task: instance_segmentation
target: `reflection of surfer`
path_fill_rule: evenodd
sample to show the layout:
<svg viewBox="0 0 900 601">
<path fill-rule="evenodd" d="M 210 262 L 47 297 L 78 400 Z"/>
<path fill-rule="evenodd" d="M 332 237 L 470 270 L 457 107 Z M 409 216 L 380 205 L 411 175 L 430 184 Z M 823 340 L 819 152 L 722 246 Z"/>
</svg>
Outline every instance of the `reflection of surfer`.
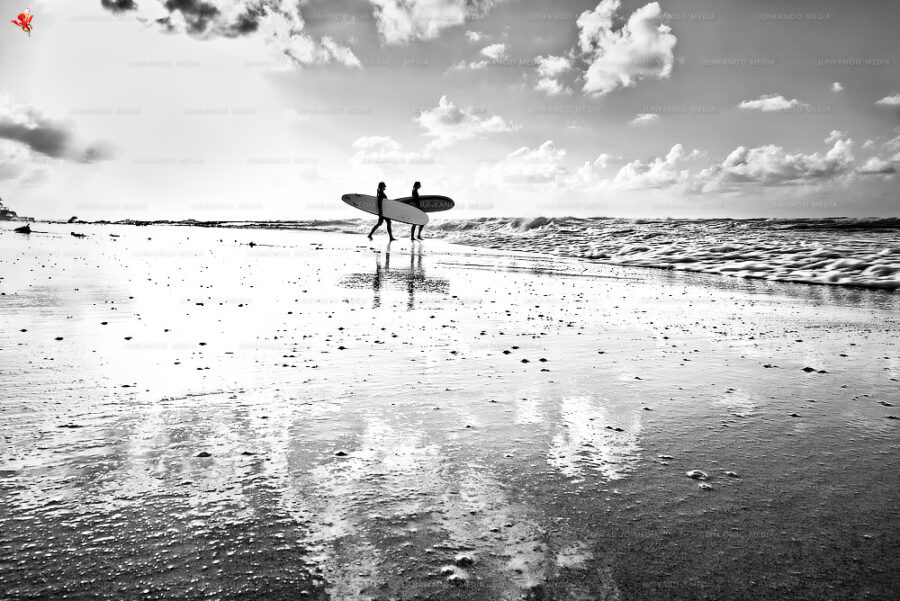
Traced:
<svg viewBox="0 0 900 601">
<path fill-rule="evenodd" d="M 373 308 L 379 308 L 381 303 L 381 295 L 382 281 L 383 277 L 389 276 L 389 272 L 390 268 L 389 264 L 390 258 L 389 246 L 385 256 L 385 265 L 383 269 L 376 250 L 375 252 L 376 264 L 376 271 L 372 280 L 373 288 Z"/>
<path fill-rule="evenodd" d="M 407 309 L 412 310 L 414 306 L 416 283 L 424 284 L 425 280 L 422 264 L 422 247 L 420 245 L 410 252 L 410 264 L 409 271 L 407 275 L 407 286 L 408 298 Z"/>
<path fill-rule="evenodd" d="M 416 181 L 413 186 L 412 193 L 412 200 L 409 204 L 422 211 L 422 208 L 418 191 L 421 186 L 420 182 Z M 416 225 L 411 225 L 411 234 L 410 239 L 412 240 L 416 239 L 415 233 L 416 229 Z M 420 225 L 419 230 L 418 239 L 422 241 L 422 230 L 424 226 Z"/>
<path fill-rule="evenodd" d="M 390 241 L 396 240 L 395 239 L 392 234 L 391 219 L 383 217 L 382 204 L 387 198 L 385 191 L 386 185 L 384 182 L 379 182 L 376 196 L 377 198 L 377 206 L 379 219 L 375 226 L 373 227 L 368 236 L 369 240 L 372 240 L 372 237 L 376 230 L 380 227 L 383 222 L 386 222 Z"/>
</svg>

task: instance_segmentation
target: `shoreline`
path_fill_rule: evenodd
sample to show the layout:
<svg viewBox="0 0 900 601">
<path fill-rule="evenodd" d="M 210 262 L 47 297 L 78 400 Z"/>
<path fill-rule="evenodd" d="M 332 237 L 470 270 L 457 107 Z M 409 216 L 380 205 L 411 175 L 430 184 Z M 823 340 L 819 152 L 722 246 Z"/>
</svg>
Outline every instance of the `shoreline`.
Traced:
<svg viewBox="0 0 900 601">
<path fill-rule="evenodd" d="M 545 254 L 607 264 L 729 276 L 747 279 L 877 290 L 893 293 L 900 288 L 900 217 L 875 218 L 701 219 L 694 220 L 546 217 L 530 218 L 477 218 L 468 220 L 440 219 L 429 226 L 430 237 L 471 247 Z M 368 229 L 369 219 L 357 218 L 301 221 L 238 221 L 150 220 L 44 222 L 56 225 L 92 225 L 195 227 L 209 229 L 264 231 L 315 231 L 349 233 L 364 233 Z M 572 225 L 558 226 L 565 232 L 597 222 L 615 224 L 615 229 L 602 240 L 597 234 L 573 241 L 560 237 L 552 228 L 571 219 Z M 629 224 L 684 228 L 687 223 L 691 230 L 660 245 L 659 237 L 669 233 L 652 230 L 639 237 L 628 231 L 621 239 L 617 237 Z M 860 246 L 859 241 L 850 239 L 856 250 L 846 249 L 846 235 L 857 233 L 883 235 L 883 246 Z M 709 224 L 728 227 L 721 234 L 727 241 L 690 247 L 689 240 L 705 238 Z M 767 236 L 780 236 L 778 240 L 740 239 L 747 234 L 734 230 L 748 226 L 771 229 Z M 759 252 L 761 242 L 771 247 L 764 253 Z M 805 239 L 811 232 L 819 238 Z M 821 231 L 836 233 L 822 237 Z M 798 239 L 784 238 L 788 234 Z M 730 243 L 728 236 L 736 236 Z"/>
</svg>

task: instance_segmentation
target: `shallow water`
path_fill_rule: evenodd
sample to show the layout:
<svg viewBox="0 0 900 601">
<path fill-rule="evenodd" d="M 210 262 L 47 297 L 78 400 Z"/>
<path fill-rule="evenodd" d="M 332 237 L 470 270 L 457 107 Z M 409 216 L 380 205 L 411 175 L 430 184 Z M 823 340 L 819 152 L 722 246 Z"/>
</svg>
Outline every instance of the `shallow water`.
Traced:
<svg viewBox="0 0 900 601">
<path fill-rule="evenodd" d="M 475 249 L 432 242 L 412 245 L 331 233 L 116 226 L 77 226 L 88 238 L 72 238 L 68 226 L 41 225 L 29 238 L 0 230 L 0 504 L 0 585 L 6 598 L 288 599 L 417 598 L 502 599 L 890 598 L 898 588 L 898 459 L 899 299 L 896 294 L 594 264 L 569 259 Z M 703 482 L 685 476 L 693 468 L 709 474 Z"/>
<path fill-rule="evenodd" d="M 777 281 L 884 289 L 891 291 L 900 288 L 900 218 L 746 219 L 644 219 L 582 218 L 566 217 L 449 219 L 433 214 L 435 220 L 427 227 L 428 235 L 451 242 L 495 249 L 545 253 L 606 263 L 659 268 Z M 275 227 L 363 233 L 371 226 L 367 220 L 343 220 L 273 223 L 218 223 L 217 227 Z"/>
</svg>

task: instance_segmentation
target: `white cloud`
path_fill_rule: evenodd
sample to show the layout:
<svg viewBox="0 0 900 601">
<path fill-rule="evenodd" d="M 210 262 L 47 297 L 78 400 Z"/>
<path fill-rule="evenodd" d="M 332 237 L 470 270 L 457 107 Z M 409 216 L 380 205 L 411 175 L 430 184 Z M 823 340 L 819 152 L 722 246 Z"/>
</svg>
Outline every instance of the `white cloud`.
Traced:
<svg viewBox="0 0 900 601">
<path fill-rule="evenodd" d="M 516 127 L 498 116 L 485 117 L 480 115 L 473 109 L 456 107 L 446 95 L 441 97 L 438 106 L 432 109 L 422 111 L 415 120 L 425 131 L 425 135 L 435 139 L 429 144 L 429 148 L 442 148 L 463 141 L 487 135 L 514 131 Z"/>
<path fill-rule="evenodd" d="M 620 0 L 602 0 L 593 11 L 586 11 L 579 16 L 577 23 L 579 30 L 579 49 L 588 65 L 584 75 L 583 91 L 590 95 L 601 96 L 621 87 L 631 87 L 643 79 L 664 79 L 671 75 L 674 62 L 673 50 L 677 40 L 668 26 L 661 22 L 661 10 L 657 1 L 647 4 L 632 13 L 625 24 L 615 30 L 614 17 L 620 6 Z"/>
<path fill-rule="evenodd" d="M 341 46 L 328 37 L 324 37 L 318 42 L 308 35 L 301 33 L 295 33 L 280 39 L 284 44 L 279 48 L 285 55 L 300 65 L 317 65 L 328 64 L 332 62 L 354 67 L 360 67 L 360 61 L 349 48 Z"/>
<path fill-rule="evenodd" d="M 506 45 L 503 43 L 497 43 L 482 48 L 479 53 L 482 59 L 469 62 L 461 61 L 450 67 L 450 70 L 480 70 L 485 68 L 493 63 L 497 63 L 506 59 Z"/>
<path fill-rule="evenodd" d="M 667 188 L 678 186 L 689 186 L 691 178 L 690 170 L 686 167 L 688 162 L 693 161 L 705 155 L 697 149 L 687 153 L 681 144 L 675 144 L 670 150 L 665 157 L 657 157 L 649 161 L 635 160 L 622 167 L 609 183 L 614 188 L 628 190 L 644 189 Z"/>
<path fill-rule="evenodd" d="M 392 166 L 416 164 L 428 164 L 433 163 L 433 159 L 427 154 L 403 151 L 402 146 L 390 136 L 363 136 L 354 141 L 352 147 L 358 151 L 350 159 L 351 163 L 357 166 Z"/>
<path fill-rule="evenodd" d="M 506 45 L 503 43 L 496 43 L 483 48 L 480 52 L 480 54 L 494 61 L 502 60 L 506 55 Z"/>
<path fill-rule="evenodd" d="M 401 44 L 416 40 L 424 40 L 436 38 L 444 29 L 464 24 L 467 18 L 474 14 L 481 14 L 494 4 L 494 0 L 368 0 L 374 7 L 378 30 L 387 44 Z"/>
<path fill-rule="evenodd" d="M 734 150 L 720 163 L 703 166 L 699 163 L 707 154 L 699 150 L 686 151 L 681 144 L 675 144 L 664 157 L 655 157 L 648 160 L 634 160 L 621 167 L 613 177 L 605 177 L 601 172 L 616 158 L 601 154 L 595 161 L 585 163 L 578 172 L 575 181 L 580 186 L 594 191 L 672 189 L 682 193 L 741 192 L 760 187 L 823 185 L 832 182 L 839 182 L 855 173 L 892 173 L 884 161 L 870 161 L 859 170 L 854 168 L 853 141 L 839 132 L 832 132 L 830 138 L 832 145 L 825 153 L 786 152 L 781 146 L 769 145 L 749 148 L 741 145 Z"/>
<path fill-rule="evenodd" d="M 479 169 L 477 179 L 481 182 L 488 185 L 515 184 L 563 184 L 568 177 L 568 172 L 564 164 L 566 151 L 555 147 L 553 141 L 548 140 L 539 147 L 535 149 L 524 147 L 519 148 L 497 163 Z"/>
<path fill-rule="evenodd" d="M 576 175 L 574 185 L 577 187 L 602 185 L 600 186 L 608 185 L 607 179 L 601 172 L 608 168 L 614 163 L 623 163 L 622 157 L 614 156 L 607 153 L 602 153 L 593 161 L 586 161 L 579 169 Z"/>
<path fill-rule="evenodd" d="M 826 144 L 832 144 L 837 141 L 847 138 L 847 134 L 838 130 L 832 130 L 826 138 L 825 140 Z"/>
<path fill-rule="evenodd" d="M 776 145 L 768 145 L 751 148 L 739 145 L 721 164 L 702 171 L 699 177 L 714 188 L 730 185 L 736 185 L 753 183 L 765 186 L 808 184 L 818 183 L 839 178 L 853 172 L 853 142 L 850 138 L 829 136 L 829 140 L 833 140 L 833 145 L 825 154 L 817 153 L 807 154 L 800 152 L 791 153 Z"/>
<path fill-rule="evenodd" d="M 737 108 L 748 110 L 757 110 L 763 112 L 773 112 L 784 111 L 800 107 L 810 106 L 796 99 L 789 100 L 779 94 L 773 94 L 771 95 L 763 95 L 755 100 L 742 101 Z"/>
<path fill-rule="evenodd" d="M 471 42 L 475 42 L 475 43 L 483 41 L 487 37 L 482 33 L 477 31 L 469 30 L 465 32 L 465 34 L 467 39 Z"/>
<path fill-rule="evenodd" d="M 900 93 L 896 93 L 891 95 L 886 96 L 877 101 L 876 100 L 876 104 L 884 106 L 889 106 L 893 107 L 896 106 L 900 106 Z"/>
<path fill-rule="evenodd" d="M 544 92 L 551 96 L 563 95 L 572 93 L 572 89 L 562 84 L 557 78 L 568 71 L 572 69 L 572 62 L 568 57 L 550 55 L 545 57 L 541 56 L 536 57 L 537 69 L 539 79 L 534 89 Z"/>
<path fill-rule="evenodd" d="M 629 122 L 635 125 L 647 125 L 658 122 L 660 120 L 660 116 L 656 113 L 641 113 Z"/>
<path fill-rule="evenodd" d="M 857 172 L 866 175 L 891 175 L 896 173 L 896 169 L 891 162 L 878 157 L 870 157 L 863 166 L 857 169 Z"/>
<path fill-rule="evenodd" d="M 831 91 L 834 93 L 838 93 L 844 90 L 844 89 L 843 85 L 839 82 L 833 82 L 831 86 Z"/>
</svg>

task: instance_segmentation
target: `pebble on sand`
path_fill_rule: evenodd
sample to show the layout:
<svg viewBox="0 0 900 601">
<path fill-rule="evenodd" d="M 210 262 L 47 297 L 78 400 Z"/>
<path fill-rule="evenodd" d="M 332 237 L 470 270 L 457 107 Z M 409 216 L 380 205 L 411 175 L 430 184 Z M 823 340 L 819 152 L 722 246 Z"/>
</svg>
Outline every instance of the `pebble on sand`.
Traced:
<svg viewBox="0 0 900 601">
<path fill-rule="evenodd" d="M 211 457 L 211 453 L 210 453 L 206 451 L 201 451 L 195 456 L 202 458 Z"/>
<path fill-rule="evenodd" d="M 705 480 L 708 478 L 707 474 L 702 471 L 698 470 L 691 470 L 685 473 L 687 476 L 693 479 L 700 480 Z"/>
</svg>

